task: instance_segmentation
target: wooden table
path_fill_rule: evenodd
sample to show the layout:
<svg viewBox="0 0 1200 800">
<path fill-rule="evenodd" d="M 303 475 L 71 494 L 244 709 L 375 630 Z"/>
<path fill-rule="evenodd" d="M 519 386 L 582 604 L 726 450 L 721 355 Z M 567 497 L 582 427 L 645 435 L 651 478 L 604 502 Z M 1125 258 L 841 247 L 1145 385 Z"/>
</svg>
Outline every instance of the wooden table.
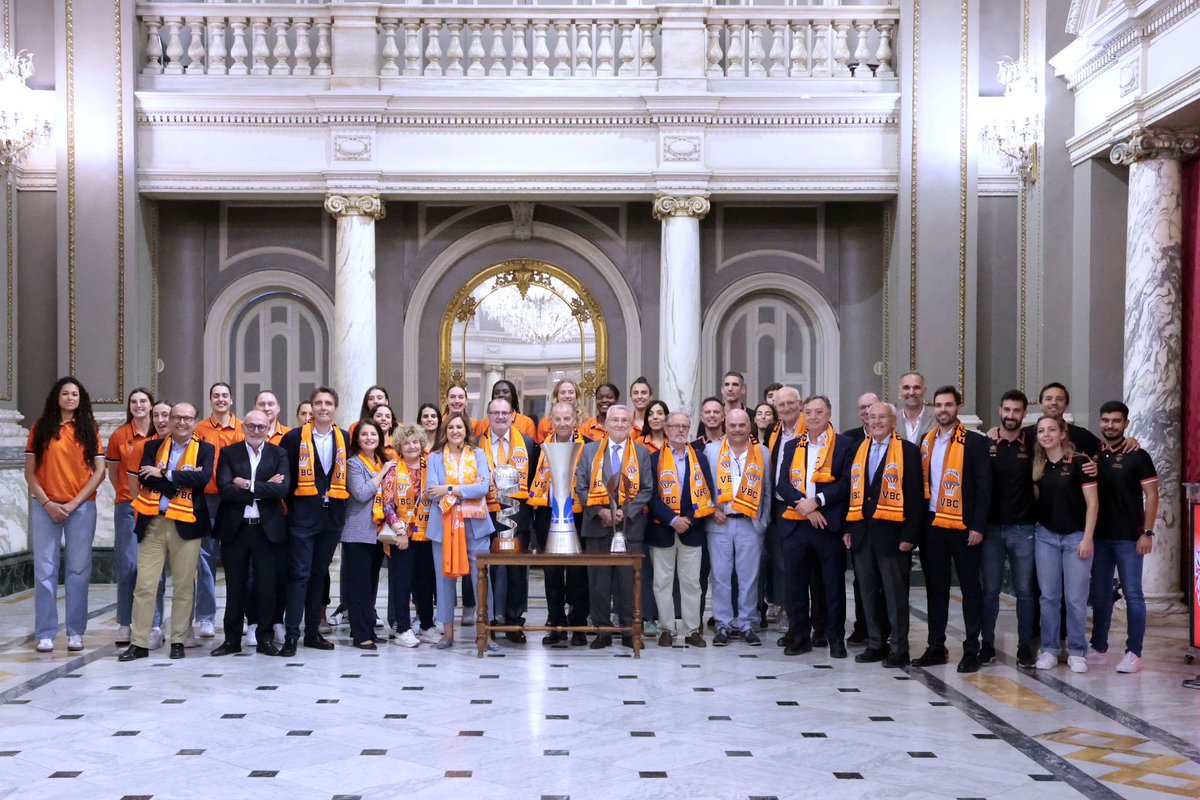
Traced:
<svg viewBox="0 0 1200 800">
<path fill-rule="evenodd" d="M 643 624 L 641 608 L 643 553 L 585 553 L 570 555 L 535 553 L 489 553 L 477 555 L 478 578 L 476 595 L 477 611 L 477 655 L 482 658 L 486 652 L 491 632 L 532 631 L 584 632 L 598 634 L 614 634 L 631 635 L 633 642 L 633 657 L 639 658 L 642 645 Z M 554 566 L 558 567 L 587 566 L 627 567 L 633 569 L 632 602 L 632 623 L 631 627 L 585 626 L 491 625 L 488 604 L 488 568 L 492 566 Z"/>
</svg>

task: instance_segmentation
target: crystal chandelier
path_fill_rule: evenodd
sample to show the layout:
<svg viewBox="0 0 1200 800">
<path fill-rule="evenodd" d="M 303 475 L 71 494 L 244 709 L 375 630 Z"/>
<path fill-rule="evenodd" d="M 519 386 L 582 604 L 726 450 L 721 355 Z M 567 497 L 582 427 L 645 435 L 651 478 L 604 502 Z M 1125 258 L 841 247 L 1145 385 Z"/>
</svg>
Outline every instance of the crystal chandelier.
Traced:
<svg viewBox="0 0 1200 800">
<path fill-rule="evenodd" d="M 1003 112 L 982 126 L 981 137 L 984 143 L 1002 156 L 1008 168 L 1017 173 L 1022 181 L 1031 185 L 1037 182 L 1038 162 L 1038 147 L 1042 130 L 1044 101 L 1038 91 L 1037 76 L 1028 62 L 1005 58 L 999 62 L 998 78 L 1005 88 Z"/>
<path fill-rule="evenodd" d="M 41 116 L 35 94 L 26 84 L 26 80 L 33 74 L 32 54 L 27 51 L 20 51 L 14 54 L 6 48 L 0 48 L 0 173 L 8 173 L 13 165 L 20 163 L 33 146 L 50 135 L 52 123 Z"/>
<path fill-rule="evenodd" d="M 523 297 L 518 286 L 509 284 L 491 291 L 485 283 L 477 294 L 485 294 L 478 306 L 479 310 L 498 323 L 509 334 L 519 340 L 541 344 L 566 341 L 579 332 L 578 323 L 574 317 L 570 306 L 555 292 L 537 285 L 528 286 Z M 571 291 L 563 285 L 554 287 L 560 291 Z"/>
</svg>

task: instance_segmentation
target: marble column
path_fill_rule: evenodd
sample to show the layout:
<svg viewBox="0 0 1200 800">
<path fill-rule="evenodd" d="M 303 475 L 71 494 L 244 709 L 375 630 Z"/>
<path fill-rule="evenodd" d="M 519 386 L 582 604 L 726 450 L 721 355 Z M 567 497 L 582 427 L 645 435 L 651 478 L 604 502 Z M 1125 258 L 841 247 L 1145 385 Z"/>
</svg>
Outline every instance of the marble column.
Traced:
<svg viewBox="0 0 1200 800">
<path fill-rule="evenodd" d="M 376 259 L 375 222 L 386 214 L 383 203 L 378 195 L 353 195 L 331 194 L 326 197 L 325 208 L 337 220 L 336 237 L 334 320 L 330 376 L 332 385 L 341 398 L 337 421 L 346 426 L 353 422 L 366 389 L 376 382 L 377 366 Z"/>
<path fill-rule="evenodd" d="M 659 383 L 657 395 L 673 411 L 684 411 L 696 419 L 700 398 L 699 371 L 701 322 L 699 221 L 711 210 L 709 200 L 703 195 L 662 195 L 654 197 L 653 216 L 662 221 L 659 324 Z"/>
<path fill-rule="evenodd" d="M 1136 437 L 1154 460 L 1159 476 L 1160 503 L 1154 552 L 1145 562 L 1143 580 L 1147 603 L 1156 610 L 1182 609 L 1180 580 L 1181 534 L 1181 425 L 1182 403 L 1181 358 L 1182 346 L 1181 263 L 1182 237 L 1181 187 L 1181 159 L 1198 152 L 1198 135 L 1142 130 L 1113 148 L 1110 157 L 1114 164 L 1129 166 L 1125 301 L 1124 392 L 1131 417 L 1129 435 Z"/>
</svg>

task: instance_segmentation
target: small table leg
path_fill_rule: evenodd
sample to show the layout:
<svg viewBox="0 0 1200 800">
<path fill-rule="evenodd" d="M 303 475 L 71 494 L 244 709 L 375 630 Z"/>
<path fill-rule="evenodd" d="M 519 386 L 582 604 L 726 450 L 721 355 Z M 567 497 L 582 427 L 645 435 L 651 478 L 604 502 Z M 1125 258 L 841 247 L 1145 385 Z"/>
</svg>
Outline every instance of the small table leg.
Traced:
<svg viewBox="0 0 1200 800">
<path fill-rule="evenodd" d="M 482 658 L 487 650 L 489 635 L 488 622 L 489 618 L 488 599 L 488 570 L 486 566 L 479 566 L 477 570 L 478 574 L 476 594 L 476 607 L 477 611 L 476 632 L 477 657 Z"/>
<path fill-rule="evenodd" d="M 635 659 L 639 659 L 642 646 L 643 625 L 641 604 L 642 588 L 642 563 L 640 559 L 634 566 L 632 621 L 633 654 Z"/>
</svg>

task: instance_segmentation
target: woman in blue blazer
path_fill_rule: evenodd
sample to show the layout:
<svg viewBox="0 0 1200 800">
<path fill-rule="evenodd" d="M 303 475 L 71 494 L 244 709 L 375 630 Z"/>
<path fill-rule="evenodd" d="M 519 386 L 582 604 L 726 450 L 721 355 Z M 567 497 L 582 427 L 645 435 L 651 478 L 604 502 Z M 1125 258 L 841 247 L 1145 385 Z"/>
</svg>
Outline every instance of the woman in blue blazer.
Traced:
<svg viewBox="0 0 1200 800">
<path fill-rule="evenodd" d="M 471 433 L 471 422 L 464 412 L 450 413 L 443 423 L 440 438 L 428 458 L 427 496 L 432 505 L 426 536 L 433 544 L 434 568 L 438 575 L 437 619 L 443 626 L 443 635 L 435 648 L 446 649 L 454 643 L 455 583 L 458 577 L 468 577 L 473 586 L 477 578 L 476 553 L 487 551 L 494 528 L 485 500 L 490 484 L 490 473 L 485 453 L 474 445 Z"/>
</svg>

